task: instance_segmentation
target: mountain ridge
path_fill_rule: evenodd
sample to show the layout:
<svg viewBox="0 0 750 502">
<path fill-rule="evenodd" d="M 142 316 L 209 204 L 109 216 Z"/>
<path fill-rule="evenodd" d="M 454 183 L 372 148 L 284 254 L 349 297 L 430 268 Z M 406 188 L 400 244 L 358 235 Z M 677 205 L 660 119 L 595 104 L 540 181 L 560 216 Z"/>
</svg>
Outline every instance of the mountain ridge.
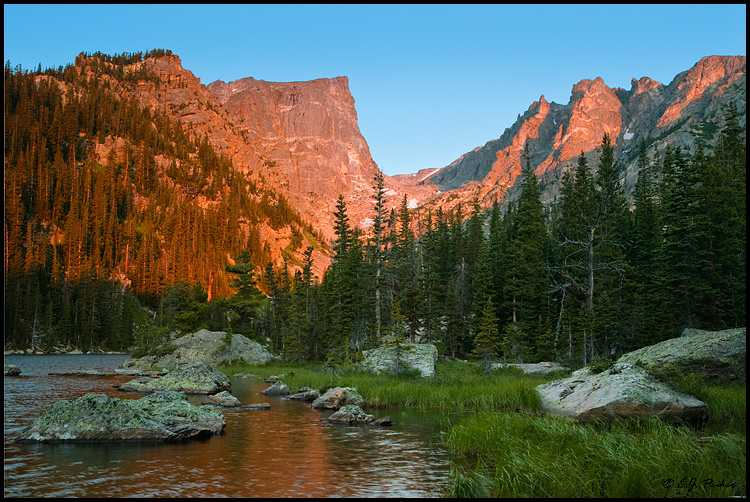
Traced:
<svg viewBox="0 0 750 502">
<path fill-rule="evenodd" d="M 515 180 L 520 172 L 521 152 L 526 141 L 530 140 L 531 162 L 542 182 L 549 186 L 542 195 L 548 203 L 554 200 L 562 171 L 571 167 L 582 151 L 589 157 L 593 157 L 605 131 L 612 137 L 619 160 L 622 165 L 628 191 L 634 186 L 637 170 L 633 147 L 642 139 L 663 151 L 667 144 L 689 149 L 695 145 L 697 137 L 705 136 L 699 131 L 691 132 L 691 128 L 706 127 L 706 123 L 720 125 L 722 105 L 730 101 L 735 104 L 744 125 L 746 111 L 745 56 L 706 56 L 691 68 L 678 74 L 668 86 L 647 77 L 631 80 L 631 91 L 607 87 L 601 77 L 581 80 L 573 86 L 568 104 L 547 103 L 543 96 L 529 106 L 525 113 L 498 138 L 478 147 L 426 178 L 424 182 L 438 185 L 445 199 L 449 190 L 457 190 L 463 193 L 459 200 L 467 202 L 476 196 L 486 208 L 496 199 L 505 206 L 509 200 L 502 201 L 506 191 L 513 188 Z M 684 121 L 674 131 L 668 131 L 680 120 Z M 703 137 L 704 142 L 713 138 Z"/>
</svg>

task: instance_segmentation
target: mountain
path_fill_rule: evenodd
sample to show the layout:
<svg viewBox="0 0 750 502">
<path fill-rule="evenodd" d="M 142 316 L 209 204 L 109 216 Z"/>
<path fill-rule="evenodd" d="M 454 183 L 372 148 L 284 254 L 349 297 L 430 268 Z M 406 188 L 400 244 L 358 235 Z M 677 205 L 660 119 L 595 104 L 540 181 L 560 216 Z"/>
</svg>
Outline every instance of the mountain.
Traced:
<svg viewBox="0 0 750 502">
<path fill-rule="evenodd" d="M 231 123 L 238 124 L 244 142 L 231 144 L 240 151 L 234 154 L 238 165 L 243 165 L 261 153 L 268 166 L 272 167 L 277 186 L 288 198 L 294 207 L 329 239 L 334 239 L 332 220 L 337 198 L 341 193 L 345 198 L 351 223 L 366 228 L 372 213 L 373 179 L 379 170 L 372 158 L 367 143 L 359 131 L 355 102 L 349 90 L 348 78 L 342 77 L 301 82 L 268 82 L 248 77 L 232 82 L 215 81 L 206 88 L 220 101 Z M 405 194 L 412 205 L 417 205 L 435 192 L 434 188 L 404 184 L 401 180 L 385 177 L 387 207 L 396 207 Z"/>
<path fill-rule="evenodd" d="M 722 107 L 728 103 L 734 103 L 740 115 L 740 123 L 744 126 L 746 119 L 746 56 L 710 56 L 702 59 L 692 68 L 677 75 L 668 86 L 646 77 L 632 80 L 631 89 L 609 88 L 600 77 L 582 80 L 573 86 L 569 102 L 565 105 L 547 102 L 543 95 L 498 138 L 465 154 L 449 165 L 426 176 L 420 183 L 437 185 L 442 193 L 430 201 L 431 205 L 451 206 L 477 197 L 485 208 L 497 200 L 504 206 L 516 197 L 515 181 L 521 171 L 521 155 L 525 144 L 529 141 L 531 161 L 543 189 L 543 201 L 552 202 L 559 193 L 559 181 L 563 172 L 573 166 L 582 152 L 594 167 L 604 132 L 611 136 L 627 190 L 631 192 L 637 177 L 637 147 L 643 141 L 651 152 L 655 147 L 662 151 L 668 145 L 692 151 L 699 142 L 710 146 L 722 124 Z"/>
</svg>

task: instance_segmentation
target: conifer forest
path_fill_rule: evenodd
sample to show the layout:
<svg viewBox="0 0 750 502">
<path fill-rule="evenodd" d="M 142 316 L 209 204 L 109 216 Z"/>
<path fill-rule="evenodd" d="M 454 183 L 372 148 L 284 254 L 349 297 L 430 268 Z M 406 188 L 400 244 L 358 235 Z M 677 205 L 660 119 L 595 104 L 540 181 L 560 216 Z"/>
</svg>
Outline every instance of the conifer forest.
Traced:
<svg viewBox="0 0 750 502">
<path fill-rule="evenodd" d="M 71 348 L 131 351 L 135 356 L 156 350 L 173 336 L 202 329 L 240 333 L 264 344 L 287 361 L 322 361 L 342 367 L 387 340 L 433 342 L 441 355 L 464 359 L 516 362 L 559 361 L 579 367 L 599 357 L 608 358 L 679 335 L 685 327 L 714 330 L 746 325 L 746 134 L 733 107 L 724 109 L 724 124 L 714 140 L 689 151 L 640 143 L 636 189 L 626 194 L 611 138 L 604 134 L 594 164 L 582 154 L 574 168 L 563 172 L 559 197 L 547 207 L 541 203 L 539 184 L 526 146 L 519 198 L 505 209 L 458 206 L 451 210 L 410 210 L 405 196 L 399 209 L 385 210 L 382 174 L 372 179 L 373 226 L 362 232 L 349 220 L 345 198 L 339 197 L 335 215 L 335 241 L 320 245 L 332 258 L 322 277 L 313 274 L 313 247 L 303 247 L 302 234 L 317 235 L 282 195 L 246 176 L 202 138 L 168 117 L 114 91 L 109 83 L 150 79 L 148 72 L 123 72 L 126 65 L 165 51 L 79 58 L 78 67 L 92 66 L 87 74 L 72 66 L 29 71 L 5 65 L 4 235 L 5 251 L 5 348 Z M 275 261 L 257 229 L 260 221 L 273 228 L 290 227 L 304 259 Z M 93 151 L 118 139 L 124 152 L 99 163 Z"/>
</svg>

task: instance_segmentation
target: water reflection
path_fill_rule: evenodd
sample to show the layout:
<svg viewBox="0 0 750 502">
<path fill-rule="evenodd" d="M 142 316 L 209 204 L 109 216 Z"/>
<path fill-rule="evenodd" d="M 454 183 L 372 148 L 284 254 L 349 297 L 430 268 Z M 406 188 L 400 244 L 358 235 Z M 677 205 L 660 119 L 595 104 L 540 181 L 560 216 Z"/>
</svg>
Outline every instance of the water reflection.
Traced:
<svg viewBox="0 0 750 502">
<path fill-rule="evenodd" d="M 22 376 L 4 379 L 5 497 L 337 497 L 416 497 L 434 494 L 448 482 L 449 458 L 437 438 L 440 417 L 434 413 L 400 409 L 366 410 L 378 416 L 390 415 L 395 422 L 391 428 L 335 425 L 320 421 L 332 411 L 311 410 L 310 404 L 257 395 L 267 384 L 244 380 L 233 380 L 232 393 L 245 403 L 271 402 L 271 410 L 222 410 L 228 424 L 223 435 L 184 443 L 146 443 L 16 444 L 11 441 L 57 400 L 76 398 L 88 392 L 102 392 L 121 399 L 140 398 L 139 394 L 121 393 L 114 387 L 133 377 L 74 377 L 48 376 L 48 372 L 91 368 L 110 373 L 128 356 L 6 356 L 4 361 L 22 368 Z M 197 403 L 201 398 L 191 396 L 191 402 Z"/>
</svg>

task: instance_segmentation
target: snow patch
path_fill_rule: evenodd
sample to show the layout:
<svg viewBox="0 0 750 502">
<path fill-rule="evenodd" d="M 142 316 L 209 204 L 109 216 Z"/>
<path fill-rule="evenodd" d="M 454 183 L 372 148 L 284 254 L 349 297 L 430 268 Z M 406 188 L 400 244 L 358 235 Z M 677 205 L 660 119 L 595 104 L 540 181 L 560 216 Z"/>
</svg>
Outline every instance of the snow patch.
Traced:
<svg viewBox="0 0 750 502">
<path fill-rule="evenodd" d="M 634 137 L 634 133 L 630 132 L 628 127 L 627 129 L 626 127 L 626 132 L 624 133 L 623 138 L 625 140 L 629 140 L 633 138 Z"/>
<path fill-rule="evenodd" d="M 422 178 L 421 177 L 420 182 L 435 174 L 444 168 L 445 167 L 442 167 L 428 174 Z"/>
<path fill-rule="evenodd" d="M 363 229 L 367 228 L 374 225 L 374 220 L 366 217 L 360 223 L 360 227 Z"/>
<path fill-rule="evenodd" d="M 399 195 L 397 194 L 399 193 L 392 189 L 388 189 L 388 190 L 384 192 L 384 195 L 388 195 L 392 196 Z"/>
<path fill-rule="evenodd" d="M 416 199 L 410 199 L 407 205 L 408 210 L 409 209 L 413 209 L 418 207 L 419 203 L 420 202 Z"/>
</svg>

